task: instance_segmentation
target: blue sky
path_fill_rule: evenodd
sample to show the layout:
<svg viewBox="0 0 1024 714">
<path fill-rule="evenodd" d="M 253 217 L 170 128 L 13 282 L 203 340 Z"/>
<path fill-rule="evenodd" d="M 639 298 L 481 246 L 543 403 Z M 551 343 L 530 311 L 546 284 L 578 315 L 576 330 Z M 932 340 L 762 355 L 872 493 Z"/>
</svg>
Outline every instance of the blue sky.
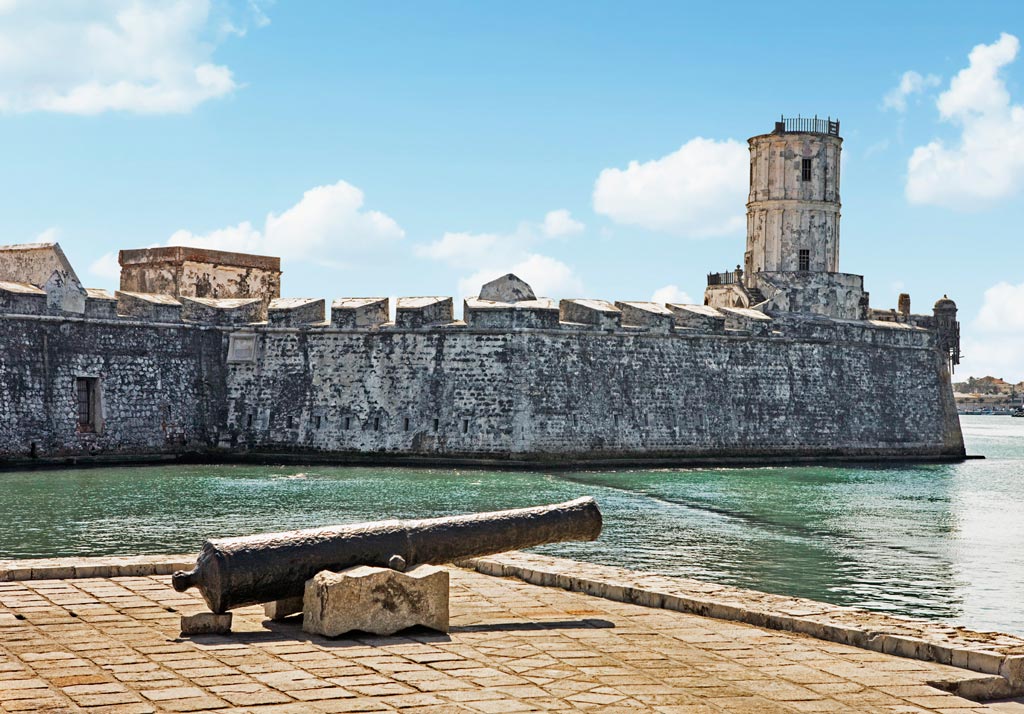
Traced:
<svg viewBox="0 0 1024 714">
<path fill-rule="evenodd" d="M 729 269 L 742 258 L 746 137 L 770 131 L 780 113 L 840 117 L 844 142 L 841 270 L 864 274 L 874 307 L 891 307 L 902 290 L 911 293 L 915 312 L 925 312 L 945 292 L 960 304 L 966 360 L 958 373 L 1024 379 L 1024 249 L 1020 240 L 1024 179 L 1024 70 L 1017 37 L 1024 37 L 1024 6 L 1014 2 L 824 3 L 808 8 L 765 3 L 445 2 L 240 2 L 100 0 L 93 2 L 0 0 L 1 243 L 56 237 L 89 286 L 116 288 L 116 249 L 180 242 L 282 254 L 284 295 L 299 296 L 472 294 L 483 280 L 513 268 L 551 297 L 700 300 L 707 272 Z"/>
</svg>

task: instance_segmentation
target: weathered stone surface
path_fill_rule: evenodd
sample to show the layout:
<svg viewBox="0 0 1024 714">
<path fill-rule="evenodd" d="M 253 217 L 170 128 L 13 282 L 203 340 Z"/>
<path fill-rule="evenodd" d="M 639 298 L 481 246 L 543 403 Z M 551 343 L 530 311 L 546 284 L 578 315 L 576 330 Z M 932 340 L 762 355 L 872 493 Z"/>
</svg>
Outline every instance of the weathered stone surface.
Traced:
<svg viewBox="0 0 1024 714">
<path fill-rule="evenodd" d="M 331 308 L 331 323 L 333 327 L 347 329 L 365 329 L 374 328 L 389 321 L 389 298 L 341 298 L 333 301 Z"/>
<path fill-rule="evenodd" d="M 412 626 L 420 625 L 446 633 L 449 626 L 449 574 L 445 569 L 422 564 L 405 572 L 384 568 L 361 566 L 334 573 L 323 571 L 307 582 L 304 600 L 303 629 L 308 632 L 330 636 L 337 636 L 355 630 L 381 635 L 389 635 Z"/>
<path fill-rule="evenodd" d="M 305 325 L 322 323 L 325 319 L 325 303 L 324 299 L 302 298 L 276 298 L 271 300 L 268 309 L 268 320 L 271 326 L 288 327 L 299 327 Z"/>
<path fill-rule="evenodd" d="M 179 300 L 182 305 L 182 318 L 187 321 L 218 325 L 242 325 L 252 322 L 262 321 L 266 319 L 266 303 L 258 298 L 210 298 L 179 296 Z"/>
<path fill-rule="evenodd" d="M 604 300 L 584 299 L 564 299 L 559 302 L 560 312 L 560 318 L 562 322 L 573 323 L 592 326 L 603 329 L 614 329 L 620 326 L 621 312 L 614 304 Z"/>
<path fill-rule="evenodd" d="M 272 620 L 280 620 L 292 615 L 303 612 L 303 604 L 304 598 L 300 596 L 283 599 L 263 604 L 265 616 Z"/>
<path fill-rule="evenodd" d="M 480 300 L 511 303 L 536 300 L 536 296 L 531 286 L 510 272 L 483 285 L 478 296 Z"/>
<path fill-rule="evenodd" d="M 225 634 L 231 631 L 232 613 L 218 614 L 207 612 L 202 612 L 197 614 L 181 616 L 181 634 L 186 635 L 217 634 Z"/>
<path fill-rule="evenodd" d="M 121 266 L 120 287 L 122 291 L 215 298 L 242 298 L 259 297 L 266 304 L 269 300 L 280 296 L 280 258 L 182 246 L 162 247 L 119 251 L 119 262 Z"/>
<path fill-rule="evenodd" d="M 431 297 L 402 297 L 398 299 L 395 324 L 399 327 L 408 328 L 419 328 L 428 326 L 450 324 L 453 320 L 453 302 L 451 297 Z"/>
<path fill-rule="evenodd" d="M 666 333 L 671 331 L 674 324 L 673 313 L 663 305 L 652 302 L 628 301 L 617 301 L 614 306 L 622 312 L 621 322 L 623 326 L 636 326 L 645 327 L 655 332 Z"/>
</svg>

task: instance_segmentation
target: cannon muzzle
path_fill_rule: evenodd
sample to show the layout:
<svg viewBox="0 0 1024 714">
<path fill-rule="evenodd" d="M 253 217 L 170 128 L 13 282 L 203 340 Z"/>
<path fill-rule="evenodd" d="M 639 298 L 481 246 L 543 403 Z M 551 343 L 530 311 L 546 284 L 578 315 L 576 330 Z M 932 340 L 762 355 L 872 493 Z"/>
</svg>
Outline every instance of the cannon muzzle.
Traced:
<svg viewBox="0 0 1024 714">
<path fill-rule="evenodd" d="M 595 499 L 586 497 L 554 505 L 421 520 L 391 520 L 205 541 L 194 570 L 173 573 L 172 584 L 179 593 L 196 586 L 213 613 L 222 613 L 230 609 L 303 595 L 305 582 L 322 570 L 340 570 L 357 565 L 386 566 L 397 555 L 410 567 L 421 564 L 437 564 L 562 541 L 590 541 L 599 537 L 603 521 Z"/>
</svg>

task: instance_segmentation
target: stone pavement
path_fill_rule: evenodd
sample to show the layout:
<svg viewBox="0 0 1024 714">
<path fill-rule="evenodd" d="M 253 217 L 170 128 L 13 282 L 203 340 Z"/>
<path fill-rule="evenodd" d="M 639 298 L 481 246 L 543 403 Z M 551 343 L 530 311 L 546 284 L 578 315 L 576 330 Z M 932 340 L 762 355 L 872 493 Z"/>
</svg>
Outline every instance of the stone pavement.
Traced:
<svg viewBox="0 0 1024 714">
<path fill-rule="evenodd" d="M 559 710 L 690 712 L 944 712 L 1024 712 L 1022 704 L 979 704 L 928 685 L 930 681 L 952 683 L 984 675 L 933 663 L 910 660 L 790 633 L 620 602 L 452 568 L 452 632 L 446 636 L 422 630 L 386 638 L 328 639 L 303 633 L 297 618 L 281 623 L 265 622 L 261 607 L 236 610 L 232 635 L 178 638 L 179 616 L 204 609 L 196 594 L 173 592 L 167 575 L 0 582 L 0 710 L 86 712 L 222 711 L 276 714 L 359 711 L 496 712 Z"/>
</svg>

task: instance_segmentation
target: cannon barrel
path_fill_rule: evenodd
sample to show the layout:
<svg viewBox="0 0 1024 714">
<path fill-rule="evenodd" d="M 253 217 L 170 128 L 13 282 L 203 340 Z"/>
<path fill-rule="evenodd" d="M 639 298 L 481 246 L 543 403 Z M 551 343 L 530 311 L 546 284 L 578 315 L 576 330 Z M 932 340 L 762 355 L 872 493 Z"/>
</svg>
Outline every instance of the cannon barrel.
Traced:
<svg viewBox="0 0 1024 714">
<path fill-rule="evenodd" d="M 196 586 L 213 613 L 223 613 L 230 609 L 303 595 L 305 582 L 322 570 L 340 570 L 357 565 L 387 567 L 392 556 L 399 555 L 409 567 L 421 564 L 439 564 L 561 541 L 597 539 L 603 520 L 595 499 L 587 497 L 554 505 L 420 520 L 392 520 L 210 540 L 205 542 L 193 570 L 173 573 L 172 584 L 179 593 Z"/>
</svg>

